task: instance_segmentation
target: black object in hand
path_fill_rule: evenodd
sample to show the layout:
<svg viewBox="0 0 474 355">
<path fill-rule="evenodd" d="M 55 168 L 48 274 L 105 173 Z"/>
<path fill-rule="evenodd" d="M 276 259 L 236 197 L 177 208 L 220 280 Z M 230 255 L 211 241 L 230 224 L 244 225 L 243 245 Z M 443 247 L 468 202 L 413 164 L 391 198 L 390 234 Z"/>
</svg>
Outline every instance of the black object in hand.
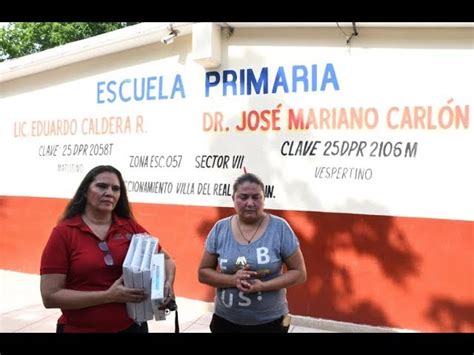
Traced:
<svg viewBox="0 0 474 355">
<path fill-rule="evenodd" d="M 177 310 L 177 305 L 175 299 L 172 299 L 166 304 L 165 309 L 166 309 L 170 311 L 174 311 Z"/>
<path fill-rule="evenodd" d="M 170 299 L 170 301 L 169 302 L 165 304 L 160 306 L 160 309 L 165 310 L 167 314 L 168 313 L 172 311 L 176 311 L 177 309 L 177 305 L 175 299 Z"/>
</svg>

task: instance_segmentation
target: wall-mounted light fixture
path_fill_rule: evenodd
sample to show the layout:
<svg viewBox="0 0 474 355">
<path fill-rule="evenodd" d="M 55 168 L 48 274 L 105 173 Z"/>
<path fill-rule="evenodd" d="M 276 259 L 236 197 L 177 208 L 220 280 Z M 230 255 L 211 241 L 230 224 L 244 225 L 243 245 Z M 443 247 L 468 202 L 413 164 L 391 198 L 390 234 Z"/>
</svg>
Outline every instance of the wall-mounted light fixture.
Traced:
<svg viewBox="0 0 474 355">
<path fill-rule="evenodd" d="M 165 44 L 169 44 L 173 43 L 179 32 L 178 30 L 173 29 L 172 25 L 169 25 L 169 34 L 168 34 L 161 39 L 161 42 Z"/>
</svg>

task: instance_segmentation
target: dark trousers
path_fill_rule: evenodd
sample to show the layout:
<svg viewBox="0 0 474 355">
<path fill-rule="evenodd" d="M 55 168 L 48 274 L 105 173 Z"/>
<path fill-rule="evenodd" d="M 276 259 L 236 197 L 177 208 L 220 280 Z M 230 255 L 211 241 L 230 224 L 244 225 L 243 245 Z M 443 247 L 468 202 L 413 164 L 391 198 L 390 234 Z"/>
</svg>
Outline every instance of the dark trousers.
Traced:
<svg viewBox="0 0 474 355">
<path fill-rule="evenodd" d="M 144 322 L 140 325 L 134 323 L 129 327 L 124 330 L 118 332 L 121 333 L 147 333 L 149 332 L 147 322 Z M 64 325 L 62 324 L 57 324 L 56 331 L 56 333 L 64 333 Z"/>
<path fill-rule="evenodd" d="M 210 329 L 212 333 L 288 333 L 289 325 L 285 327 L 282 323 L 284 316 L 281 317 L 271 322 L 257 325 L 241 325 L 233 323 L 215 314 L 214 313 L 210 325 Z"/>
</svg>

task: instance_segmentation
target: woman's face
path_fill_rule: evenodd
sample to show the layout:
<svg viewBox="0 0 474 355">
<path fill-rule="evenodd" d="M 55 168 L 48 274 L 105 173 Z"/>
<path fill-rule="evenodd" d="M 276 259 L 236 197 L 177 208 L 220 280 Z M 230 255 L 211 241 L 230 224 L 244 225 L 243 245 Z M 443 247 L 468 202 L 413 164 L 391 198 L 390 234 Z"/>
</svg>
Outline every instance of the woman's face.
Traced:
<svg viewBox="0 0 474 355">
<path fill-rule="evenodd" d="M 115 173 L 105 172 L 104 173 L 98 174 L 89 186 L 86 196 L 87 200 L 87 208 L 97 213 L 112 213 L 120 197 L 120 184 L 119 179 Z"/>
<path fill-rule="evenodd" d="M 264 194 L 260 185 L 250 182 L 245 182 L 238 186 L 233 198 L 234 202 L 234 206 L 237 213 L 240 219 L 248 223 L 252 223 L 258 220 L 264 213 Z"/>
</svg>

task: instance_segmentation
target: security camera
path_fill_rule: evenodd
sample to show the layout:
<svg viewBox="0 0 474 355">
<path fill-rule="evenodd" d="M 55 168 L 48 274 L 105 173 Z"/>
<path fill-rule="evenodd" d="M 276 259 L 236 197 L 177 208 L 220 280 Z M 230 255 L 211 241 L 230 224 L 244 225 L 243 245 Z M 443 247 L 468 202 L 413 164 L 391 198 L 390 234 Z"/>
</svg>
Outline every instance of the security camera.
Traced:
<svg viewBox="0 0 474 355">
<path fill-rule="evenodd" d="M 170 33 L 162 38 L 161 41 L 164 44 L 169 44 L 173 43 L 178 34 L 179 33 L 175 30 L 172 30 Z"/>
</svg>

